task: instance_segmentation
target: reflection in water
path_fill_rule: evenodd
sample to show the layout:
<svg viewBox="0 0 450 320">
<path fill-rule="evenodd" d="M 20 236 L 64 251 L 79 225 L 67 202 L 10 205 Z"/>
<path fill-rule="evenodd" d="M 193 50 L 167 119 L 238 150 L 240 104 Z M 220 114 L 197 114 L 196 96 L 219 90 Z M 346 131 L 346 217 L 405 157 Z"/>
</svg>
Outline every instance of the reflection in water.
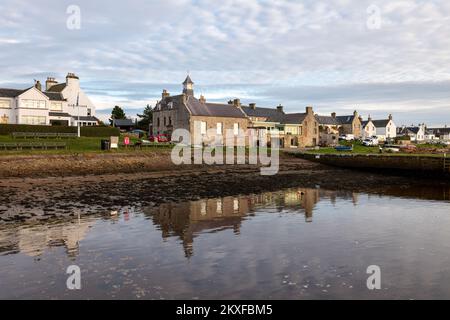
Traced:
<svg viewBox="0 0 450 320">
<path fill-rule="evenodd" d="M 174 203 L 164 204 L 156 209 L 151 208 L 143 211 L 152 218 L 154 224 L 158 226 L 162 232 L 162 237 L 167 238 L 175 235 L 179 237 L 182 241 L 186 257 L 192 256 L 193 252 L 193 242 L 196 235 L 208 232 L 216 232 L 228 229 L 232 229 L 235 234 L 239 234 L 242 222 L 246 217 L 259 208 L 266 208 L 271 205 L 279 211 L 291 211 L 304 214 L 306 222 L 312 222 L 313 210 L 314 206 L 319 200 L 319 189 L 297 189 L 274 193 L 265 193 L 257 195 L 234 197 L 227 197 L 215 199 L 206 199 L 183 203 Z"/>
<path fill-rule="evenodd" d="M 387 188 L 384 194 L 361 194 L 353 192 L 298 188 L 254 195 L 210 199 L 181 203 L 167 203 L 155 208 L 146 208 L 135 211 L 125 208 L 114 215 L 102 214 L 70 220 L 25 224 L 0 224 L 0 298 L 212 298 L 275 298 L 286 299 L 309 298 L 450 298 L 450 233 L 449 201 L 450 195 L 449 189 L 417 188 Z M 383 291 L 370 293 L 366 287 L 366 267 L 372 264 L 380 265 L 383 273 Z M 79 292 L 67 291 L 65 286 L 67 265 L 78 264 L 83 272 L 83 290 Z"/>
</svg>

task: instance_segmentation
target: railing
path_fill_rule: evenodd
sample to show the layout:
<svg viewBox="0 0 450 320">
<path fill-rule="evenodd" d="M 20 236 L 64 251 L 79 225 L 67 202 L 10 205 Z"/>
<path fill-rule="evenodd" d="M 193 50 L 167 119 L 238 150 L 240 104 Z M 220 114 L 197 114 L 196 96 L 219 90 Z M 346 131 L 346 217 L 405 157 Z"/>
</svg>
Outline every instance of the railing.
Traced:
<svg viewBox="0 0 450 320">
<path fill-rule="evenodd" d="M 66 143 L 62 142 L 41 142 L 43 143 L 35 142 L 25 142 L 23 143 L 0 143 L 0 150 L 22 150 L 26 149 L 33 150 L 38 150 L 59 149 L 66 149 L 67 147 Z"/>
<path fill-rule="evenodd" d="M 14 132 L 11 134 L 13 138 L 26 138 L 24 139 L 31 138 L 33 139 L 38 138 L 73 138 L 77 137 L 77 133 L 48 133 L 28 132 Z"/>
</svg>

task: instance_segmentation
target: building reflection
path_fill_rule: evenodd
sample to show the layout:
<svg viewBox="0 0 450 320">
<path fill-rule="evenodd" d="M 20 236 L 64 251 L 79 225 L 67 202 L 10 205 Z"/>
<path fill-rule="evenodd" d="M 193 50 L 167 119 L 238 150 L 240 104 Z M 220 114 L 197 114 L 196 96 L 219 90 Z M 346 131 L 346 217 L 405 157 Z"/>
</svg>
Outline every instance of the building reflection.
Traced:
<svg viewBox="0 0 450 320">
<path fill-rule="evenodd" d="M 250 217 L 260 208 L 268 209 L 272 208 L 276 212 L 285 212 L 304 213 L 305 221 L 312 222 L 313 218 L 313 211 L 316 204 L 320 200 L 319 189 L 296 189 L 272 193 L 264 193 L 256 195 L 235 197 L 228 197 L 213 199 L 208 199 L 183 203 L 177 203 L 163 204 L 157 208 L 153 208 L 143 211 L 150 216 L 154 224 L 161 230 L 163 238 L 176 236 L 181 239 L 186 257 L 192 256 L 194 239 L 197 235 L 204 233 L 212 233 L 224 230 L 232 230 L 236 234 L 240 233 L 242 222 L 249 217 Z"/>
<path fill-rule="evenodd" d="M 6 229 L 0 229 L 0 254 L 10 254 L 20 252 L 29 256 L 36 257 L 40 256 L 46 249 L 54 247 L 64 247 L 68 257 L 75 258 L 79 252 L 79 243 L 87 234 L 94 221 L 88 220 L 78 221 L 76 223 L 66 222 L 62 222 L 55 224 L 46 224 L 18 227 L 10 229 L 6 226 Z"/>
</svg>

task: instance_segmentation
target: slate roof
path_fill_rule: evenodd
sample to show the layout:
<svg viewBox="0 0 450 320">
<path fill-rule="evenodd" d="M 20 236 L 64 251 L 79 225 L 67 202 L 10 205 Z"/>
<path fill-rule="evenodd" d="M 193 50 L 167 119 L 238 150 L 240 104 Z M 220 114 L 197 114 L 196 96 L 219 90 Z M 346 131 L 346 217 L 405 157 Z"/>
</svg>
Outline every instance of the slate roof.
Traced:
<svg viewBox="0 0 450 320">
<path fill-rule="evenodd" d="M 95 117 L 91 116 L 81 116 L 79 117 L 80 121 L 94 121 L 99 122 L 99 119 Z M 78 120 L 78 116 L 72 116 L 73 119 Z M 120 120 L 116 120 L 116 124 L 117 126 L 117 121 L 119 121 Z M 133 121 L 131 125 L 134 125 L 134 123 Z M 130 119 L 126 119 L 131 121 L 133 120 Z"/>
<path fill-rule="evenodd" d="M 279 111 L 275 108 L 265 108 L 257 107 L 253 108 L 248 106 L 243 106 L 241 107 L 245 114 L 250 117 L 267 117 L 267 118 L 276 116 L 280 114 L 284 114 L 284 112 L 283 111 Z"/>
<path fill-rule="evenodd" d="M 50 100 L 55 101 L 64 101 L 67 99 L 64 99 L 61 93 L 57 92 L 43 92 Z"/>
<path fill-rule="evenodd" d="M 244 118 L 246 117 L 243 111 L 239 108 L 231 104 L 206 103 L 201 102 L 193 96 L 187 96 L 187 100 L 186 105 L 192 116 L 200 116 L 223 117 Z"/>
<path fill-rule="evenodd" d="M 133 126 L 135 124 L 133 120 L 131 119 L 118 119 L 114 120 L 114 125 L 117 126 Z M 80 119 L 81 121 L 83 117 L 80 117 Z M 77 119 L 77 117 L 74 117 L 74 119 Z M 82 120 L 85 121 L 89 121 L 87 120 Z"/>
<path fill-rule="evenodd" d="M 273 122 L 279 122 L 282 124 L 301 124 L 308 114 L 304 113 L 299 113 L 281 114 L 281 111 L 280 114 L 269 118 L 268 121 Z"/>
<path fill-rule="evenodd" d="M 384 119 L 382 120 L 372 120 L 372 124 L 373 123 L 375 127 L 379 128 L 386 127 L 390 120 L 388 119 Z"/>
<path fill-rule="evenodd" d="M 450 132 L 450 127 L 446 127 L 442 128 L 427 128 L 430 130 L 434 133 L 437 134 L 449 134 Z"/>
<path fill-rule="evenodd" d="M 0 88 L 0 97 L 2 97 L 13 98 L 18 96 L 26 91 L 30 89 L 31 88 L 24 89 L 26 90 L 10 89 L 4 88 Z"/>
<path fill-rule="evenodd" d="M 336 118 L 339 124 L 352 124 L 353 121 L 355 117 L 354 115 L 350 115 L 346 116 L 336 116 Z"/>
<path fill-rule="evenodd" d="M 325 116 L 317 115 L 315 116 L 318 123 L 322 125 L 338 125 L 340 124 L 338 120 L 334 117 L 330 116 Z"/>
<path fill-rule="evenodd" d="M 70 114 L 61 112 L 49 112 L 49 116 L 65 117 L 73 117 Z"/>
<path fill-rule="evenodd" d="M 51 86 L 47 92 L 62 92 L 66 86 L 66 83 L 61 83 L 59 84 L 58 84 Z"/>
<path fill-rule="evenodd" d="M 183 83 L 181 84 L 194 84 L 189 75 L 187 75 L 187 76 Z"/>
</svg>

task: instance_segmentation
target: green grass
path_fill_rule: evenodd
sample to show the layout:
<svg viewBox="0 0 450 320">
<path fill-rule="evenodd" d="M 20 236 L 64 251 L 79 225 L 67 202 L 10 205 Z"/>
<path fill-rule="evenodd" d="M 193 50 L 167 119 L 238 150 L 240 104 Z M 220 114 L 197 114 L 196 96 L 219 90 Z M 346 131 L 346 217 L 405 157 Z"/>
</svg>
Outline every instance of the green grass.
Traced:
<svg viewBox="0 0 450 320">
<path fill-rule="evenodd" d="M 14 139 L 10 136 L 0 135 L 0 143 L 5 142 L 5 143 L 36 142 L 65 142 L 67 145 L 67 149 L 63 150 L 0 150 L 0 155 L 21 155 L 44 154 L 66 154 L 89 153 L 140 153 L 159 152 L 163 150 L 167 150 L 167 147 L 156 147 L 137 149 L 130 147 L 127 148 L 121 147 L 117 150 L 101 151 L 101 139 L 109 139 L 109 137 L 102 138 L 100 137 L 86 137 L 62 139 Z M 138 138 L 130 137 L 131 144 L 139 140 Z M 119 142 L 123 143 L 124 134 L 120 136 Z"/>
<path fill-rule="evenodd" d="M 311 150 L 306 153 L 315 154 L 361 154 L 365 155 L 368 154 L 379 154 L 379 146 L 370 147 L 364 146 L 359 142 L 353 142 L 341 141 L 339 145 L 344 145 L 349 146 L 353 144 L 353 151 L 338 151 L 333 147 L 325 147 L 318 150 Z M 415 153 L 393 152 L 391 153 L 387 152 L 383 152 L 382 155 L 404 156 L 417 157 L 443 157 L 443 154 L 421 153 L 413 154 Z M 432 147 L 436 147 L 434 144 Z M 450 154 L 448 156 L 450 159 Z"/>
</svg>

